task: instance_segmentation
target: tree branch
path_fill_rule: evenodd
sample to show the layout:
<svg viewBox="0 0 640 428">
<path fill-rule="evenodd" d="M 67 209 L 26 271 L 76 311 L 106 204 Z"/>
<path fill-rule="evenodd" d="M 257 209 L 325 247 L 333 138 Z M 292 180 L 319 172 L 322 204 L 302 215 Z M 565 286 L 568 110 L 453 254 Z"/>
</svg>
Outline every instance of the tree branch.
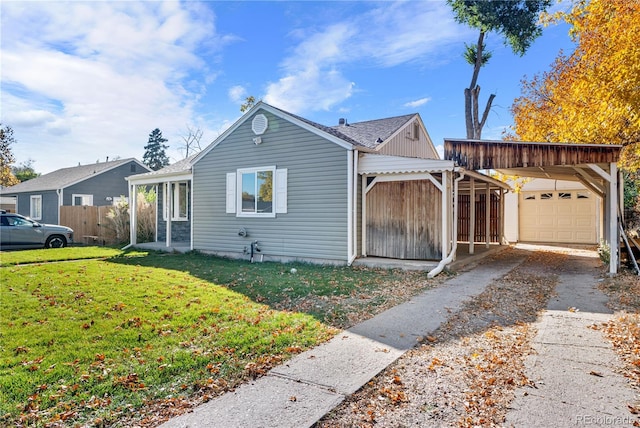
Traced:
<svg viewBox="0 0 640 428">
<path fill-rule="evenodd" d="M 483 47 L 483 43 L 485 35 L 485 31 L 481 31 L 478 39 L 476 51 L 476 56 L 473 73 L 469 89 L 473 89 L 477 85 L 477 81 L 480 69 L 482 67 Z"/>
<path fill-rule="evenodd" d="M 488 100 L 483 113 L 481 122 L 480 122 L 478 130 L 478 134 L 477 138 L 479 139 L 483 128 L 487 119 L 493 100 L 496 96 L 495 94 L 491 94 Z"/>
</svg>

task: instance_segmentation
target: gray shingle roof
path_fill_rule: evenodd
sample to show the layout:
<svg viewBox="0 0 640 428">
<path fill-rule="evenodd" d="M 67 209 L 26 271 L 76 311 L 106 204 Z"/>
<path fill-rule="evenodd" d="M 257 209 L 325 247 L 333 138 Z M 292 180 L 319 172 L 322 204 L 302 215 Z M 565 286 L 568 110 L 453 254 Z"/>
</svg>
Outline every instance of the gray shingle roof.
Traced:
<svg viewBox="0 0 640 428">
<path fill-rule="evenodd" d="M 359 141 L 355 140 L 347 135 L 340 132 L 336 128 L 323 125 L 317 123 L 310 120 L 283 110 L 273 106 L 269 105 L 272 108 L 280 111 L 287 115 L 295 118 L 327 133 L 343 140 L 348 143 L 358 145 L 362 145 Z"/>
<path fill-rule="evenodd" d="M 351 139 L 368 148 L 374 148 L 382 142 L 386 140 L 417 114 L 412 114 L 367 121 L 335 126 L 330 128 L 346 136 Z"/>
<path fill-rule="evenodd" d="M 147 177 L 152 177 L 156 176 L 160 177 L 165 175 L 169 175 L 182 172 L 190 172 L 192 165 L 192 160 L 197 156 L 197 152 L 196 154 L 190 156 L 158 170 L 140 174 L 135 175 L 136 178 Z"/>
<path fill-rule="evenodd" d="M 8 194 L 53 190 L 61 189 L 75 183 L 79 182 L 106 171 L 135 160 L 135 158 L 129 158 L 112 161 L 64 168 L 52 172 L 9 187 L 3 188 L 1 193 Z"/>
<path fill-rule="evenodd" d="M 286 114 L 304 122 L 349 143 L 370 148 L 376 148 L 381 142 L 385 141 L 399 129 L 415 116 L 417 113 L 380 119 L 335 126 L 325 126 L 296 115 L 277 108 L 278 107 L 270 106 L 273 108 L 281 111 Z"/>
</svg>

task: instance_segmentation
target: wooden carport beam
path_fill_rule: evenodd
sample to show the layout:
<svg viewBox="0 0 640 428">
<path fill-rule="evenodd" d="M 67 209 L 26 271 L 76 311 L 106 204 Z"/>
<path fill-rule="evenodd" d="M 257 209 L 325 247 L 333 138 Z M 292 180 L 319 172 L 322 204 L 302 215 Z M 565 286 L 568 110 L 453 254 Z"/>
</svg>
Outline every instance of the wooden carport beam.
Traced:
<svg viewBox="0 0 640 428">
<path fill-rule="evenodd" d="M 594 180 L 584 169 L 576 167 L 572 167 L 578 174 L 574 175 L 580 182 L 599 196 L 603 198 L 606 192 L 606 187 Z"/>
</svg>

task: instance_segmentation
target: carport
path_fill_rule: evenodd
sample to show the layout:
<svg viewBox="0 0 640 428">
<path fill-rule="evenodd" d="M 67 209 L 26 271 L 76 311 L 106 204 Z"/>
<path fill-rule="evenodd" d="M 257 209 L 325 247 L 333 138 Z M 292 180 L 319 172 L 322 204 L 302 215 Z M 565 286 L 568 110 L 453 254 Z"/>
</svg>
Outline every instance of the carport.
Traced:
<svg viewBox="0 0 640 428">
<path fill-rule="evenodd" d="M 504 174 L 524 177 L 545 178 L 580 182 L 603 200 L 601 216 L 604 220 L 604 238 L 610 249 L 609 273 L 614 274 L 618 272 L 620 239 L 619 225 L 622 208 L 622 200 L 623 184 L 617 166 L 622 145 L 605 144 L 581 144 L 505 141 L 454 139 L 446 138 L 444 142 L 444 158 L 467 170 L 494 170 Z"/>
</svg>

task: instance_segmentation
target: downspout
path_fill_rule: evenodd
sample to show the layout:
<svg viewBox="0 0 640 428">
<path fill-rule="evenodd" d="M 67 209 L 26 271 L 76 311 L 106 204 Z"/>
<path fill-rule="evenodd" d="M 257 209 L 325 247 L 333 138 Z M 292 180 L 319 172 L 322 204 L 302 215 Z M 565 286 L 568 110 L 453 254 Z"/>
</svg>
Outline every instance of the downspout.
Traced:
<svg viewBox="0 0 640 428">
<path fill-rule="evenodd" d="M 452 248 L 449 255 L 441 260 L 439 264 L 432 270 L 427 273 L 427 278 L 431 279 L 437 275 L 449 264 L 454 260 L 456 254 L 457 248 L 457 234 L 458 212 L 458 185 L 459 181 L 463 179 L 465 175 L 464 172 L 461 172 L 459 177 L 454 180 L 454 198 L 453 217 L 454 219 L 452 227 Z"/>
<path fill-rule="evenodd" d="M 190 250 L 194 251 L 194 230 L 193 232 L 194 224 L 193 215 L 194 211 L 193 206 L 194 193 L 194 189 L 193 168 L 192 170 L 191 181 L 188 182 L 189 190 L 190 215 L 189 220 L 190 218 Z"/>
<path fill-rule="evenodd" d="M 347 196 L 348 197 L 347 210 L 348 214 L 347 229 L 348 241 L 347 239 L 348 261 L 348 265 L 352 265 L 351 264 L 355 258 L 355 255 L 353 249 L 353 233 L 354 227 L 353 216 L 354 194 L 353 189 L 354 151 L 352 150 L 348 150 L 347 155 L 348 166 L 347 177 L 347 185 L 348 189 Z"/>
<path fill-rule="evenodd" d="M 56 189 L 56 191 L 58 198 L 57 220 L 56 224 L 60 224 L 61 214 L 61 207 L 63 204 L 63 189 Z M 43 222 L 42 218 L 40 221 Z M 43 215 L 42 213 L 41 218 Z"/>
</svg>

